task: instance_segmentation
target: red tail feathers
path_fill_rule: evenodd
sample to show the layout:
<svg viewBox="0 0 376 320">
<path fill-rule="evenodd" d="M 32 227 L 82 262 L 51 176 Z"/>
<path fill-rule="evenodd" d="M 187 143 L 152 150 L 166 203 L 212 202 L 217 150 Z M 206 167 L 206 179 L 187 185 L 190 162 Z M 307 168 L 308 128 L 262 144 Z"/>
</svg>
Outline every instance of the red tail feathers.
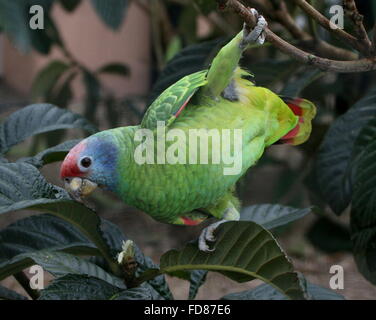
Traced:
<svg viewBox="0 0 376 320">
<path fill-rule="evenodd" d="M 297 125 L 290 131 L 284 136 L 280 139 L 279 143 L 285 143 L 294 145 L 298 145 L 303 143 L 309 138 L 311 131 L 311 122 L 314 117 L 316 113 L 316 109 L 315 105 L 311 102 L 304 99 L 298 98 L 280 97 L 289 107 L 295 115 L 299 117 L 299 121 Z"/>
</svg>

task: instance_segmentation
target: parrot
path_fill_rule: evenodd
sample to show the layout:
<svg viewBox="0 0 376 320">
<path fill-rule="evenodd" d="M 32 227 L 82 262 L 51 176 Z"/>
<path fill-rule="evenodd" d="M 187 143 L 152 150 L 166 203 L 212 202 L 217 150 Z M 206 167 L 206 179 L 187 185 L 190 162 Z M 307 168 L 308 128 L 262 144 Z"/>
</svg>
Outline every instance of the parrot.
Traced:
<svg viewBox="0 0 376 320">
<path fill-rule="evenodd" d="M 209 218 L 216 218 L 218 221 L 204 228 L 199 237 L 198 246 L 200 251 L 209 252 L 215 250 L 210 248 L 209 243 L 215 241 L 215 231 L 220 224 L 229 221 L 236 221 L 240 219 L 240 202 L 235 194 L 235 184 L 260 159 L 266 148 L 274 144 L 300 145 L 309 138 L 316 109 L 313 103 L 304 99 L 279 96 L 266 88 L 258 86 L 254 83 L 252 74 L 238 65 L 244 51 L 251 45 L 264 43 L 267 21 L 254 9 L 250 9 L 258 22 L 251 31 L 245 23 L 242 30 L 217 53 L 208 69 L 185 76 L 162 92 L 148 108 L 139 125 L 118 127 L 98 132 L 82 140 L 69 151 L 61 165 L 60 175 L 68 192 L 79 201 L 90 194 L 98 187 L 110 190 L 128 205 L 138 208 L 159 222 L 178 225 L 194 226 Z M 241 145 L 234 156 L 241 160 L 241 169 L 231 174 L 224 174 L 224 168 L 229 165 L 223 159 L 218 162 L 208 161 L 208 163 L 172 162 L 163 161 L 167 153 L 176 156 L 180 147 L 189 151 L 178 159 L 189 160 L 192 148 L 187 139 L 162 139 L 155 135 L 160 128 L 162 123 L 167 134 L 180 131 L 188 136 L 190 130 L 197 129 L 207 133 L 211 130 L 217 130 L 221 136 L 225 130 L 240 130 L 237 139 L 231 140 L 228 150 L 234 150 L 236 142 Z M 225 150 L 213 137 L 207 145 L 208 160 L 213 160 L 213 153 Z M 146 146 L 157 153 L 141 161 L 134 154 L 144 154 L 139 150 L 148 151 Z M 155 146 L 162 142 L 167 147 L 175 147 L 174 152 Z M 155 160 L 156 156 L 162 159 L 158 164 Z M 177 134 L 171 136 L 177 138 Z"/>
</svg>

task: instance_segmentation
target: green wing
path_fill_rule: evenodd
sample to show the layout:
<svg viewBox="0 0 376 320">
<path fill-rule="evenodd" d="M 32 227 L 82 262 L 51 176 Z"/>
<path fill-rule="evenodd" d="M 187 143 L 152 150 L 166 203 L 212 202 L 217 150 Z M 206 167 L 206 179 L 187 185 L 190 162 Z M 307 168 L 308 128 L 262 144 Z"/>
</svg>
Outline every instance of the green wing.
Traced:
<svg viewBox="0 0 376 320">
<path fill-rule="evenodd" d="M 207 70 L 203 70 L 184 77 L 166 89 L 149 107 L 141 123 L 141 127 L 144 128 L 153 129 L 157 127 L 157 121 L 165 121 L 167 125 L 171 124 L 177 117 L 187 104 L 191 98 L 199 88 L 207 84 L 206 73 L 207 75 Z"/>
</svg>

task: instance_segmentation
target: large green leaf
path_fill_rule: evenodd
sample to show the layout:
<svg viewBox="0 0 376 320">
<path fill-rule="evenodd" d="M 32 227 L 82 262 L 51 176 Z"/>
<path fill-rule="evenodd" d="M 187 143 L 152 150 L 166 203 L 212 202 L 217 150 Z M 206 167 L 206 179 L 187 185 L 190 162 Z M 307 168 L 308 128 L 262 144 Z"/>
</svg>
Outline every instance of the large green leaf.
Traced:
<svg viewBox="0 0 376 320">
<path fill-rule="evenodd" d="M 312 211 L 312 208 L 298 209 L 287 206 L 268 204 L 261 204 L 257 205 L 253 205 L 245 208 L 241 211 L 241 221 L 252 221 L 263 226 L 264 228 L 268 229 L 272 229 L 289 223 L 303 217 Z"/>
<path fill-rule="evenodd" d="M 357 140 L 357 149 L 360 153 L 353 162 L 357 167 L 353 171 L 353 175 L 354 191 L 352 200 L 351 219 L 351 235 L 354 247 L 354 255 L 359 271 L 371 282 L 376 285 L 376 166 L 376 120 L 373 118 L 361 132 Z"/>
<path fill-rule="evenodd" d="M 263 284 L 255 288 L 237 293 L 232 293 L 225 296 L 220 299 L 227 300 L 286 300 L 286 297 L 277 290 L 271 286 L 267 284 Z M 307 287 L 308 293 L 313 300 L 344 300 L 345 298 L 341 295 L 329 289 L 325 288 L 309 283 L 308 282 Z"/>
<path fill-rule="evenodd" d="M 46 149 L 34 156 L 19 159 L 17 162 L 26 162 L 38 168 L 39 168 L 45 165 L 53 162 L 62 161 L 65 157 L 69 150 L 73 148 L 77 144 L 82 140 L 79 139 L 67 141 L 53 147 Z"/>
<path fill-rule="evenodd" d="M 116 30 L 120 27 L 126 12 L 128 5 L 128 0 L 109 0 L 105 1 L 101 0 L 91 0 L 91 2 L 96 11 L 99 16 L 107 26 L 114 30 Z"/>
<path fill-rule="evenodd" d="M 64 109 L 62 109 L 50 104 L 33 104 L 11 114 L 0 126 L 0 154 L 8 151 L 13 146 L 21 142 L 30 136 L 60 129 L 76 128 L 80 128 L 94 134 L 98 130 L 90 122 L 81 116 Z"/>
<path fill-rule="evenodd" d="M 0 273 L 2 277 L 12 275 L 16 269 L 18 273 L 20 266 L 20 261 L 32 261 L 32 264 L 36 264 L 42 266 L 42 268 L 56 277 L 63 276 L 67 274 L 80 274 L 92 276 L 107 282 L 110 284 L 120 288 L 126 288 L 124 282 L 120 279 L 108 273 L 100 267 L 90 262 L 86 259 L 64 252 L 51 251 L 47 250 L 41 250 L 24 253 L 18 255 L 6 262 L 5 266 L 0 265 Z"/>
<path fill-rule="evenodd" d="M 120 289 L 115 286 L 111 285 L 107 282 L 94 277 L 91 277 L 86 275 L 68 274 L 55 280 L 41 292 L 39 300 L 109 300 L 121 291 Z"/>
<path fill-rule="evenodd" d="M 215 251 L 211 253 L 205 253 L 199 250 L 197 243 L 190 243 L 180 250 L 173 250 L 169 251 L 162 256 L 159 270 L 149 270 L 140 277 L 139 281 L 141 282 L 161 273 L 165 273 L 187 279 L 190 278 L 189 270 L 205 270 L 218 272 L 236 281 L 241 282 L 249 281 L 257 278 L 273 286 L 291 299 L 305 299 L 304 294 L 297 275 L 294 271 L 292 265 L 270 232 L 252 222 L 240 221 L 238 222 L 228 222 L 220 225 L 217 231 L 217 240 L 215 244 Z"/>
<path fill-rule="evenodd" d="M 331 126 L 326 135 L 317 155 L 317 160 L 315 165 L 317 181 L 320 188 L 325 199 L 336 214 L 341 214 L 351 202 L 352 192 L 352 187 L 350 179 L 351 173 L 351 167 L 349 166 L 356 138 L 362 128 L 368 121 L 376 116 L 376 93 L 374 92 L 362 99 L 343 115 L 338 118 Z"/>
<path fill-rule="evenodd" d="M 82 251 L 86 254 L 100 254 L 94 245 L 73 226 L 60 218 L 47 214 L 42 214 L 36 215 L 19 220 L 0 231 L 0 266 L 4 266 L 9 260 L 21 254 L 29 252 L 41 250 L 58 251 L 62 250 L 70 253 Z M 102 221 L 102 225 L 107 223 Z"/>
<path fill-rule="evenodd" d="M 65 276 L 54 280 L 46 289 L 42 290 L 39 300 L 160 300 L 161 298 L 147 285 L 137 288 L 122 290 L 115 286 L 111 285 L 107 282 L 97 278 L 84 275 L 69 274 Z"/>
<path fill-rule="evenodd" d="M 0 285 L 0 300 L 27 300 L 27 298 L 19 294 L 14 291 Z"/>
<path fill-rule="evenodd" d="M 46 212 L 57 216 L 67 221 L 75 226 L 96 245 L 100 252 L 109 263 L 114 273 L 119 273 L 119 267 L 115 262 L 107 243 L 103 238 L 100 228 L 101 221 L 96 213 L 79 202 L 73 201 L 65 190 L 53 185 L 49 184 L 35 167 L 26 163 L 0 164 L 0 214 L 6 212 L 27 209 Z"/>
</svg>

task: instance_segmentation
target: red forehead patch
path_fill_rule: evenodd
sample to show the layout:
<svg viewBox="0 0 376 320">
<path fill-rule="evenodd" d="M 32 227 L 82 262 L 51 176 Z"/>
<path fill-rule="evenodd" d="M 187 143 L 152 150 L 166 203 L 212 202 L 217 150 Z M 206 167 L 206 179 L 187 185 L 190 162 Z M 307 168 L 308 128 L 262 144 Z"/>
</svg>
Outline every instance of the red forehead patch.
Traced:
<svg viewBox="0 0 376 320">
<path fill-rule="evenodd" d="M 62 179 L 68 177 L 79 177 L 83 175 L 84 173 L 80 171 L 79 167 L 77 166 L 77 162 L 79 155 L 80 157 L 81 152 L 85 147 L 86 143 L 84 142 L 80 142 L 80 143 L 70 150 L 70 151 L 67 155 L 62 164 L 60 172 L 60 176 Z"/>
</svg>

